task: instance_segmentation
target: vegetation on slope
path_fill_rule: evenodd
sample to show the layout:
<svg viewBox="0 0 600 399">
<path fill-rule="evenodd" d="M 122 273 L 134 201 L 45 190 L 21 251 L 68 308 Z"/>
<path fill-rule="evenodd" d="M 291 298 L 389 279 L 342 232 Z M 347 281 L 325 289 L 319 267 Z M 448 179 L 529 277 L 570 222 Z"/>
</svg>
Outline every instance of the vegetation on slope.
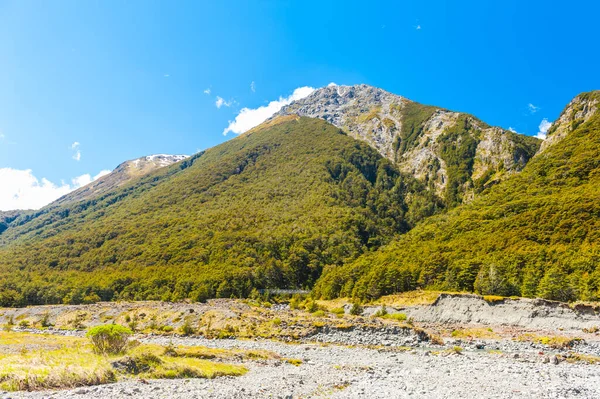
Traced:
<svg viewBox="0 0 600 399">
<path fill-rule="evenodd" d="M 494 187 L 472 204 L 456 208 L 446 214 L 431 217 L 395 242 L 377 251 L 372 252 L 345 266 L 328 268 L 315 288 L 316 294 L 326 298 L 341 296 L 374 298 L 387 294 L 411 290 L 419 287 L 461 291 L 474 291 L 486 295 L 516 295 L 568 301 L 577 299 L 596 300 L 600 297 L 600 114 L 597 113 L 586 122 L 579 124 L 561 141 L 553 145 L 530 162 L 521 173 Z M 600 91 L 585 94 L 600 99 Z"/>
<path fill-rule="evenodd" d="M 257 130 L 208 150 L 180 163 L 158 171 L 95 199 L 44 210 L 17 218 L 0 237 L 4 245 L 0 250 L 0 307 L 52 303 L 76 303 L 121 299 L 203 300 L 210 297 L 247 296 L 253 288 L 286 287 L 312 287 L 326 265 L 339 266 L 407 231 L 419 220 L 434 213 L 440 206 L 438 199 L 413 178 L 401 174 L 372 148 L 347 136 L 338 129 L 321 120 L 302 118 Z"/>
</svg>

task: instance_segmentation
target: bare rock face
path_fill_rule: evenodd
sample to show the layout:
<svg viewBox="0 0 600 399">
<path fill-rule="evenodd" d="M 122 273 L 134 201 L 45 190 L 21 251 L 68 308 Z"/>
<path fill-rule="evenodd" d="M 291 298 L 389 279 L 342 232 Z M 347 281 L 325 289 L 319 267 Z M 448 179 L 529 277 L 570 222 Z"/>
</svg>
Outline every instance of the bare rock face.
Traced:
<svg viewBox="0 0 600 399">
<path fill-rule="evenodd" d="M 142 157 L 137 159 L 124 162 L 118 166 L 110 173 L 81 188 L 66 195 L 54 202 L 49 206 L 62 205 L 68 203 L 75 202 L 95 197 L 119 187 L 136 178 L 150 173 L 160 168 L 168 166 L 188 158 L 188 155 L 173 155 L 159 154 Z"/>
<path fill-rule="evenodd" d="M 476 193 L 514 173 L 520 171 L 539 148 L 540 140 L 531 137 L 519 135 L 497 127 L 491 127 L 470 115 L 416 103 L 405 98 L 368 85 L 336 86 L 332 85 L 315 91 L 309 96 L 282 108 L 273 118 L 288 115 L 297 115 L 324 119 L 343 130 L 352 137 L 366 142 L 404 171 L 427 183 L 429 187 L 451 204 L 470 201 Z"/>
<path fill-rule="evenodd" d="M 598 110 L 600 106 L 600 91 L 593 91 L 586 93 L 580 94 L 570 102 L 560 115 L 559 119 L 554 122 L 548 132 L 547 137 L 541 146 L 540 153 L 544 151 L 549 147 L 565 138 L 573 130 L 580 125 L 588 121 Z"/>
</svg>

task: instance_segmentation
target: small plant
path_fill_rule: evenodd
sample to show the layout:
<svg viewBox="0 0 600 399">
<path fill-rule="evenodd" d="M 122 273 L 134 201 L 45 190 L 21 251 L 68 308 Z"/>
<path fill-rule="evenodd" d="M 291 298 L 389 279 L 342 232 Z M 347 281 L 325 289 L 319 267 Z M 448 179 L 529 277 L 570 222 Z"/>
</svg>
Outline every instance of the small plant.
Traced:
<svg viewBox="0 0 600 399">
<path fill-rule="evenodd" d="M 299 366 L 303 363 L 302 360 L 293 358 L 288 358 L 284 360 L 286 361 L 286 362 L 293 365 L 298 367 Z"/>
<path fill-rule="evenodd" d="M 31 325 L 30 324 L 28 320 L 21 320 L 19 323 L 19 327 L 23 328 L 27 328 Z"/>
<path fill-rule="evenodd" d="M 172 326 L 168 325 L 163 325 L 161 328 L 162 331 L 168 333 L 174 331 L 174 328 Z"/>
<path fill-rule="evenodd" d="M 101 325 L 91 328 L 86 335 L 91 341 L 96 352 L 102 354 L 118 354 L 124 352 L 129 344 L 129 337 L 134 333 L 129 329 L 121 325 L 113 324 L 109 324 L 107 325 Z"/>
<path fill-rule="evenodd" d="M 325 312 L 322 310 L 318 310 L 313 313 L 313 316 L 318 317 L 323 317 L 325 316 Z"/>
<path fill-rule="evenodd" d="M 594 334 L 600 331 L 600 328 L 597 326 L 592 326 L 594 327 L 587 328 L 583 328 L 582 331 L 586 333 L 593 334 Z"/>
<path fill-rule="evenodd" d="M 129 327 L 132 331 L 136 331 L 138 326 L 139 320 L 138 316 L 134 314 L 133 318 L 129 318 L 129 320 L 127 320 L 128 316 L 126 318 L 126 321 L 128 321 L 128 325 Z"/>
<path fill-rule="evenodd" d="M 41 327 L 46 328 L 51 327 L 52 325 L 50 322 L 50 317 L 49 312 L 44 312 L 46 313 L 43 313 L 41 320 L 40 318 L 40 323 Z"/>
<path fill-rule="evenodd" d="M 12 315 L 10 315 L 6 323 L 3 327 L 4 330 L 8 332 L 8 331 L 12 331 L 13 328 L 15 324 L 14 321 L 14 316 Z"/>
<path fill-rule="evenodd" d="M 459 346 L 453 346 L 451 350 L 452 352 L 457 354 L 461 354 L 463 350 L 463 348 Z"/>
<path fill-rule="evenodd" d="M 283 321 L 279 318 L 275 318 L 272 320 L 272 324 L 275 326 L 280 326 L 282 322 Z"/>
<path fill-rule="evenodd" d="M 374 314 L 374 317 L 384 317 L 389 314 L 388 313 L 387 309 L 385 305 L 382 305 L 380 309 Z"/>
<path fill-rule="evenodd" d="M 355 316 L 359 316 L 363 314 L 364 310 L 362 306 L 357 302 L 356 302 L 354 303 L 353 303 L 352 307 L 350 310 L 350 314 Z"/>
<path fill-rule="evenodd" d="M 345 309 L 342 307 L 338 307 L 340 308 L 335 308 L 331 309 L 331 312 L 339 316 L 340 315 L 344 315 L 345 313 Z"/>
<path fill-rule="evenodd" d="M 189 321 L 190 320 L 186 320 L 182 326 L 181 326 L 180 330 L 182 334 L 182 335 L 187 336 L 192 335 L 195 333 L 195 329 L 194 328 Z"/>
<path fill-rule="evenodd" d="M 319 311 L 319 307 L 317 303 L 315 301 L 311 301 L 307 303 L 305 307 L 306 311 L 311 312 L 309 313 L 314 313 L 318 311 Z"/>
</svg>

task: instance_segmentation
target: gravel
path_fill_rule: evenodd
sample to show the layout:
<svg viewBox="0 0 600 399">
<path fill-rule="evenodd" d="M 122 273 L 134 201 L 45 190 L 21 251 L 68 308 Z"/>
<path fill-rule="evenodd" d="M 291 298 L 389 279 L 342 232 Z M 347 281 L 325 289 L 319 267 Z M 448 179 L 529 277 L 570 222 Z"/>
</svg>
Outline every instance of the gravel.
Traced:
<svg viewBox="0 0 600 399">
<path fill-rule="evenodd" d="M 218 348 L 262 349 L 276 352 L 286 358 L 302 359 L 303 363 L 299 367 L 282 361 L 268 361 L 248 363 L 250 371 L 242 377 L 223 377 L 210 380 L 203 379 L 142 381 L 133 379 L 102 386 L 79 388 L 65 391 L 3 394 L 0 398 L 116 398 L 298 398 L 471 398 L 600 398 L 600 365 L 562 363 L 554 356 L 529 353 L 496 355 L 466 347 L 461 355 L 444 350 L 436 354 L 422 345 L 406 352 L 389 348 L 381 349 L 313 343 L 291 344 L 265 340 L 211 340 L 200 338 L 187 338 L 145 337 L 142 341 L 163 344 L 199 345 Z"/>
</svg>

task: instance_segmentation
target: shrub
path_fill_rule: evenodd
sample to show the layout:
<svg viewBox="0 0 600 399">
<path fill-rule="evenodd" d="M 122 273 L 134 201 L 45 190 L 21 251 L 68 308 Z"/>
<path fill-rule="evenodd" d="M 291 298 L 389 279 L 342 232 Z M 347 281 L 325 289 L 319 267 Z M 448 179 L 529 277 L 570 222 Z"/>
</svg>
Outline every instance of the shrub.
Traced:
<svg viewBox="0 0 600 399">
<path fill-rule="evenodd" d="M 353 315 L 358 316 L 362 315 L 364 310 L 362 306 L 357 302 L 355 302 L 350 310 L 350 314 Z"/>
<path fill-rule="evenodd" d="M 313 316 L 318 317 L 323 317 L 325 316 L 325 312 L 322 310 L 318 310 L 313 313 Z"/>
<path fill-rule="evenodd" d="M 195 330 L 189 321 L 186 320 L 180 329 L 181 333 L 185 336 L 193 335 L 195 332 Z"/>
<path fill-rule="evenodd" d="M 387 315 L 388 315 L 387 309 L 385 305 L 383 305 L 374 315 L 374 317 L 384 317 Z"/>
<path fill-rule="evenodd" d="M 311 301 L 307 303 L 305 307 L 306 311 L 310 312 L 311 313 L 317 312 L 319 309 L 319 308 L 318 304 L 314 301 Z"/>
<path fill-rule="evenodd" d="M 118 354 L 123 352 L 127 347 L 129 343 L 129 338 L 133 333 L 130 329 L 121 325 L 113 324 L 106 325 L 101 325 L 91 328 L 86 335 L 91 341 L 94 347 L 94 349 L 97 353 L 106 354 Z"/>
<path fill-rule="evenodd" d="M 41 327 L 46 328 L 52 326 L 51 322 L 50 321 L 50 317 L 49 312 L 44 312 L 41 319 L 40 318 L 40 323 Z"/>
</svg>

